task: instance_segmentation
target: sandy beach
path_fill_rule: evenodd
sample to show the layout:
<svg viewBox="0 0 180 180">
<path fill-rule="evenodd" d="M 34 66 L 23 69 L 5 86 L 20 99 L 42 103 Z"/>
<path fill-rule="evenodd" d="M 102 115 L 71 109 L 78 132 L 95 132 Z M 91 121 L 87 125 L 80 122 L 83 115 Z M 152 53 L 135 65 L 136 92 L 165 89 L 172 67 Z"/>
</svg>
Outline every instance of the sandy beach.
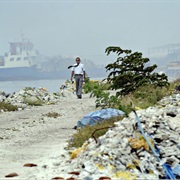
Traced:
<svg viewBox="0 0 180 180">
<path fill-rule="evenodd" d="M 58 104 L 52 105 L 37 106 L 31 107 L 21 111 L 11 112 L 6 112 L 0 113 L 1 130 L 0 131 L 0 179 L 8 179 L 4 177 L 11 173 L 16 173 L 19 175 L 11 179 L 51 179 L 55 177 L 60 175 L 56 173 L 58 169 L 55 165 L 57 160 L 59 160 L 62 154 L 67 153 L 63 148 L 67 146 L 67 141 L 70 137 L 75 131 L 73 128 L 76 124 L 78 120 L 88 113 L 96 110 L 95 105 L 95 98 L 89 98 L 89 94 L 85 94 L 82 99 L 77 99 L 75 95 L 68 97 L 64 97 Z M 54 112 L 60 115 L 56 118 L 48 117 L 47 114 Z M 27 163 L 32 163 L 38 165 L 35 167 L 23 167 Z"/>
</svg>

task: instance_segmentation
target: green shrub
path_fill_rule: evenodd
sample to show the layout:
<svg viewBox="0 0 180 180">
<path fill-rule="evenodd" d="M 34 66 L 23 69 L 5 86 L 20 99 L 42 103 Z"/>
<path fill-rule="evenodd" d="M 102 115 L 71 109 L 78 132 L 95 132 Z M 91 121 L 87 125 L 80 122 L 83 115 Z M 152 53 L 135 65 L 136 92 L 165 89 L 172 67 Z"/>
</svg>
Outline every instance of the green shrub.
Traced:
<svg viewBox="0 0 180 180">
<path fill-rule="evenodd" d="M 88 81 L 83 85 L 83 89 L 84 93 L 88 93 L 91 92 L 96 89 L 103 90 L 108 90 L 110 86 L 108 83 L 105 83 L 101 81 L 90 80 Z"/>
<path fill-rule="evenodd" d="M 115 94 L 118 96 L 127 95 L 134 92 L 136 89 L 144 85 L 150 84 L 154 84 L 157 87 L 168 87 L 169 85 L 168 79 L 166 75 L 164 73 L 160 74 L 153 71 L 157 68 L 157 65 L 155 64 L 151 66 L 147 66 L 147 65 L 150 60 L 147 58 L 143 57 L 141 52 L 133 52 L 130 50 L 124 50 L 119 47 L 115 47 L 111 46 L 107 48 L 106 48 L 105 52 L 106 52 L 108 56 L 110 53 L 116 53 L 117 55 L 117 60 L 114 62 L 109 64 L 105 67 L 107 71 L 110 71 L 109 76 L 108 74 L 107 80 L 111 85 L 110 89 L 119 91 Z"/>
</svg>

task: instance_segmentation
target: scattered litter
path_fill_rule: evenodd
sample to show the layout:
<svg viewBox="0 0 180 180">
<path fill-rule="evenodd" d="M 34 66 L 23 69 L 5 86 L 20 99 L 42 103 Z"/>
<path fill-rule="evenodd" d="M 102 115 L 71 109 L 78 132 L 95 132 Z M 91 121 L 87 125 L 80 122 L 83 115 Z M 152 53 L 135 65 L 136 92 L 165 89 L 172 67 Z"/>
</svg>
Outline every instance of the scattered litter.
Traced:
<svg viewBox="0 0 180 180">
<path fill-rule="evenodd" d="M 16 173 L 11 173 L 5 176 L 6 177 L 10 178 L 8 177 L 15 177 L 19 175 Z"/>
</svg>

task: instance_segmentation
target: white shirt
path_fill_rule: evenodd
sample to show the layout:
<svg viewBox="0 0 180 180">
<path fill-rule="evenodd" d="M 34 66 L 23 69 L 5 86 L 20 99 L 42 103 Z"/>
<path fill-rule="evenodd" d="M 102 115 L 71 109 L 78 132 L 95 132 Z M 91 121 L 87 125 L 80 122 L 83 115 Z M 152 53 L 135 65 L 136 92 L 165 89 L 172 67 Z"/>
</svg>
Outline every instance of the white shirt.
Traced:
<svg viewBox="0 0 180 180">
<path fill-rule="evenodd" d="M 82 74 L 83 75 L 84 70 L 85 72 L 84 64 L 80 63 L 77 67 L 72 67 L 72 71 L 74 71 L 74 74 Z M 76 65 L 75 63 L 74 65 Z"/>
</svg>

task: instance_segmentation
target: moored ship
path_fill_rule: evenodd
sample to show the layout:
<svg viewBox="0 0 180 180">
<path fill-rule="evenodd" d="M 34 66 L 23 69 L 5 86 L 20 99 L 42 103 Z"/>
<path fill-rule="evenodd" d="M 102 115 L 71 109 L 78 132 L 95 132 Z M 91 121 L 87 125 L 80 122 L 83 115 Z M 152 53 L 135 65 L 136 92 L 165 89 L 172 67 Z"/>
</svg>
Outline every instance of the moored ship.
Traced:
<svg viewBox="0 0 180 180">
<path fill-rule="evenodd" d="M 33 44 L 29 40 L 23 39 L 22 41 L 16 42 L 10 42 L 10 49 L 8 53 L 4 53 L 6 54 L 4 56 L 0 56 L 0 71 L 1 77 L 0 75 L 0 80 L 6 80 L 21 79 L 25 79 L 38 78 L 39 72 L 38 68 L 37 67 L 37 59 L 39 54 L 38 51 L 34 50 L 33 48 Z"/>
<path fill-rule="evenodd" d="M 44 70 L 42 60 L 43 58 L 44 62 L 46 61 L 46 57 L 40 55 L 38 51 L 34 49 L 33 44 L 30 40 L 26 39 L 21 40 L 23 41 L 10 42 L 10 47 L 9 52 L 4 55 L 5 56 L 0 56 L 0 79 L 1 81 L 24 80 L 30 80 L 49 79 L 66 78 L 68 74 L 68 70 L 62 70 L 54 71 L 53 68 L 49 72 L 48 67 Z M 53 61 L 49 63 L 53 65 Z"/>
</svg>

